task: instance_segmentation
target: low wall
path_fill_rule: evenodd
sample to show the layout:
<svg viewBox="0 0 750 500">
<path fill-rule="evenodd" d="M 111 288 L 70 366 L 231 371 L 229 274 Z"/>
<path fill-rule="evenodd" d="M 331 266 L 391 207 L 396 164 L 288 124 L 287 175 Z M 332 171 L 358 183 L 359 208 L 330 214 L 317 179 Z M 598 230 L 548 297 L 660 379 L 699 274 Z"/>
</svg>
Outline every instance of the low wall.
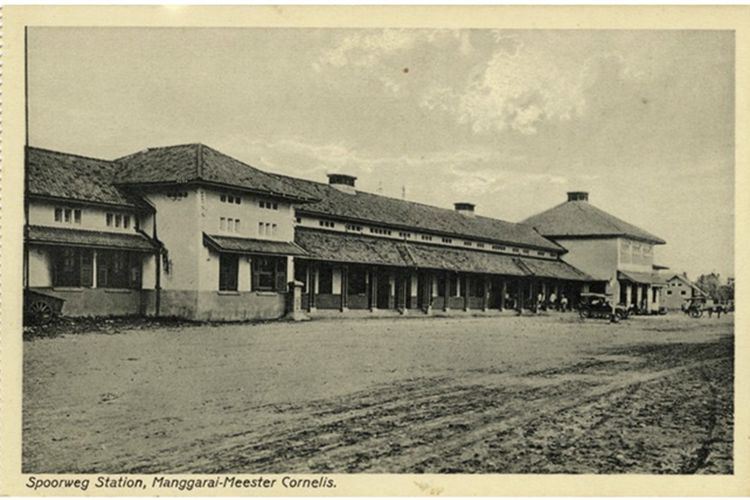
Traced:
<svg viewBox="0 0 750 500">
<path fill-rule="evenodd" d="M 347 299 L 348 303 L 348 309 L 368 309 L 369 307 L 368 298 L 366 294 L 358 294 L 354 295 L 348 295 Z"/>
<path fill-rule="evenodd" d="M 223 292 L 210 291 L 198 293 L 198 304 L 197 313 L 193 319 L 208 321 L 220 321 L 266 320 L 277 319 L 284 316 L 286 305 L 286 294 L 271 292 Z"/>
<path fill-rule="evenodd" d="M 128 290 L 93 288 L 65 288 L 35 287 L 30 290 L 63 299 L 62 315 L 71 317 L 104 316 L 124 316 L 141 314 L 142 308 L 142 290 Z"/>
</svg>

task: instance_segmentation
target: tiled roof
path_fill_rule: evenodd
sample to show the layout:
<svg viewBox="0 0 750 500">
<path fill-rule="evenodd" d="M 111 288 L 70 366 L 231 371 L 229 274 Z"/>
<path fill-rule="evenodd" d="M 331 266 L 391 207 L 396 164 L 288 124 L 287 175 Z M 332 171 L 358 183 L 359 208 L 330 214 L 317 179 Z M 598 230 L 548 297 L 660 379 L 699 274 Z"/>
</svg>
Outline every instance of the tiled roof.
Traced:
<svg viewBox="0 0 750 500">
<path fill-rule="evenodd" d="M 540 235 L 531 226 L 480 216 L 468 216 L 449 209 L 358 191 L 353 194 L 345 193 L 327 184 L 284 176 L 277 176 L 320 201 L 298 207 L 299 212 L 354 220 L 375 225 L 384 225 L 403 228 L 408 231 L 422 231 L 493 242 L 526 246 L 557 252 L 564 251 L 561 247 Z"/>
<path fill-rule="evenodd" d="M 304 250 L 294 243 L 290 242 L 256 239 L 210 235 L 204 233 L 203 237 L 205 243 L 220 251 L 226 252 L 273 255 L 286 255 L 301 256 L 307 254 Z"/>
<path fill-rule="evenodd" d="M 29 147 L 27 151 L 28 159 L 27 177 L 28 181 L 28 194 L 33 195 L 133 207 L 142 206 L 137 200 L 115 186 L 112 182 L 118 167 L 113 162 L 43 149 L 39 148 Z"/>
<path fill-rule="evenodd" d="M 122 166 L 115 181 L 125 185 L 201 182 L 214 183 L 260 193 L 301 201 L 308 201 L 307 193 L 298 189 L 274 175 L 267 173 L 202 144 L 187 144 L 174 146 L 151 148 L 120 158 L 116 162 Z"/>
<path fill-rule="evenodd" d="M 593 281 L 592 277 L 583 272 L 571 265 L 561 260 L 554 260 L 534 259 L 522 257 L 518 259 L 531 271 L 534 276 L 575 281 Z"/>
<path fill-rule="evenodd" d="M 624 221 L 592 205 L 587 201 L 568 201 L 543 212 L 528 218 L 522 222 L 534 227 L 542 234 L 548 237 L 563 237 L 624 236 L 656 244 L 665 244 L 664 240 L 646 231 Z"/>
<path fill-rule="evenodd" d="M 294 240 L 308 253 L 309 258 L 325 261 L 362 264 L 385 265 L 400 267 L 418 267 L 430 269 L 512 276 L 533 276 L 571 280 L 590 280 L 590 277 L 566 263 L 559 261 L 512 257 L 512 256 L 481 251 L 447 247 L 382 238 L 325 231 L 297 227 Z"/>
<path fill-rule="evenodd" d="M 675 274 L 664 281 L 671 281 L 677 279 L 682 282 L 686 285 L 689 286 L 696 291 L 701 295 L 708 296 L 708 294 L 694 283 L 688 279 L 688 278 L 681 274 Z"/>
<path fill-rule="evenodd" d="M 157 248 L 154 241 L 139 233 L 114 233 L 42 226 L 28 226 L 28 240 L 33 243 L 51 245 L 85 246 L 85 247 L 119 249 L 151 252 Z"/>
</svg>

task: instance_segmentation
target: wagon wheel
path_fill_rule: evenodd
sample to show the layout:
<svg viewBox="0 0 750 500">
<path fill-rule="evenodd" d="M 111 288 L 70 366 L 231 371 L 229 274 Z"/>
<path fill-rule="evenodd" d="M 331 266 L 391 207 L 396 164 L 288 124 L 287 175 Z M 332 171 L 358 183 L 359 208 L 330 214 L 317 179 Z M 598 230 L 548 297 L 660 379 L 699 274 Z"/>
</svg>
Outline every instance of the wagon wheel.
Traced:
<svg viewBox="0 0 750 500">
<path fill-rule="evenodd" d="M 690 316 L 693 318 L 698 318 L 702 317 L 703 314 L 703 310 L 699 309 L 692 309 L 690 312 Z"/>
<path fill-rule="evenodd" d="M 44 324 L 49 322 L 52 318 L 54 316 L 54 312 L 51 306 L 47 303 L 43 301 L 35 301 L 29 306 L 29 311 L 33 319 L 38 323 Z"/>
</svg>

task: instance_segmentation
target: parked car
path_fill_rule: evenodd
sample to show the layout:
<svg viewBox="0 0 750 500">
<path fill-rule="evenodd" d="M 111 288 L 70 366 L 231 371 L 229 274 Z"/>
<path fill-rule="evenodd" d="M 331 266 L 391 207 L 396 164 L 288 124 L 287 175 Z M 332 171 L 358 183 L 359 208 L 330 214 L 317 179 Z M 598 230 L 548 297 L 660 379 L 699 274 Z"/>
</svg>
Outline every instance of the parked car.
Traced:
<svg viewBox="0 0 750 500">
<path fill-rule="evenodd" d="M 64 299 L 37 292 L 36 291 L 26 290 L 24 293 L 24 324 L 46 324 L 59 317 L 64 303 Z"/>
<path fill-rule="evenodd" d="M 582 318 L 598 318 L 613 319 L 613 315 L 616 320 L 628 318 L 628 309 L 622 305 L 618 304 L 613 307 L 611 299 L 609 295 L 597 293 L 583 293 L 580 295 L 579 308 L 579 316 Z"/>
</svg>

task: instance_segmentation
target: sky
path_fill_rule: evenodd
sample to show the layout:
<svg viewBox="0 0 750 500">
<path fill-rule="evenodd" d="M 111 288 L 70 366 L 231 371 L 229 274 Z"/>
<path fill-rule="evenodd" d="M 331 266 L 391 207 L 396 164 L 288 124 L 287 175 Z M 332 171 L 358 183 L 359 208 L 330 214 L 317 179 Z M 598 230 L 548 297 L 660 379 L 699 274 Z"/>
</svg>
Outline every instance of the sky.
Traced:
<svg viewBox="0 0 750 500">
<path fill-rule="evenodd" d="M 357 189 L 450 208 L 457 201 L 475 202 L 478 214 L 516 222 L 565 201 L 567 190 L 589 190 L 591 203 L 668 241 L 656 249 L 656 262 L 694 278 L 706 272 L 734 275 L 734 36 L 732 31 L 453 30 L 117 28 L 30 28 L 28 37 L 30 145 L 111 160 L 149 147 L 200 142 L 262 169 L 325 182 L 327 172 L 357 175 Z"/>
</svg>

